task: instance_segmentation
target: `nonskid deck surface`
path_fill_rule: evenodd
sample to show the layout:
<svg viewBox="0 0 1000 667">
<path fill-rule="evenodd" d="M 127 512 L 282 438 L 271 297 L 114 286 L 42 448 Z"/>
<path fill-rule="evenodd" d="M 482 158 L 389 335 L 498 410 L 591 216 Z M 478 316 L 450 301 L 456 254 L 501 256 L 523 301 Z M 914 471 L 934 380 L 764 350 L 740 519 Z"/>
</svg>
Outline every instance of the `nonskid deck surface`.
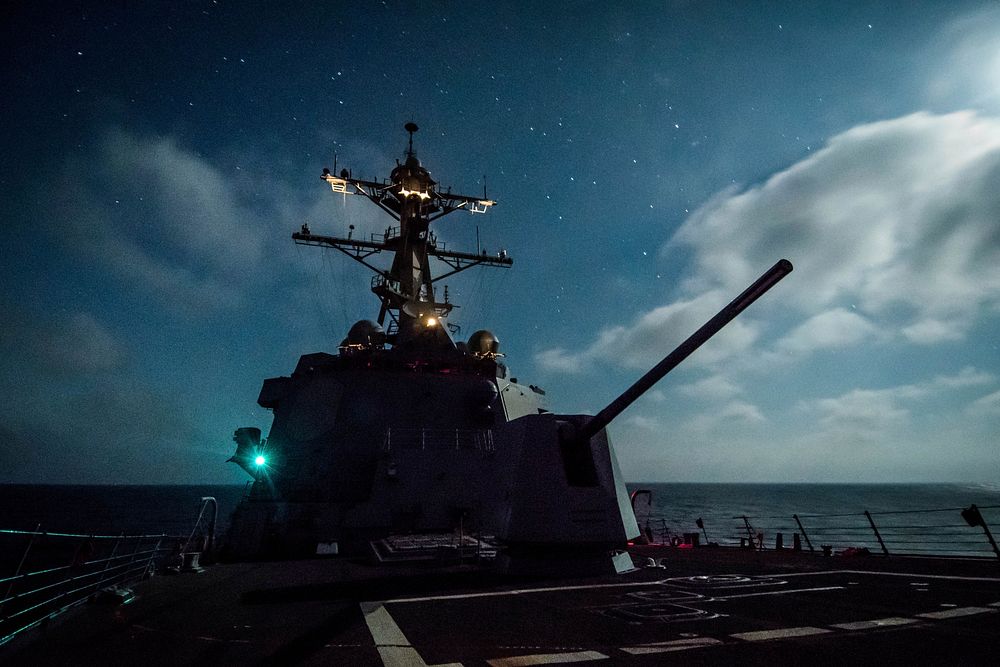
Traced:
<svg viewBox="0 0 1000 667">
<path fill-rule="evenodd" d="M 945 660 L 952 664 L 994 664 L 1000 648 L 1000 566 L 996 563 L 911 559 L 791 557 L 700 548 L 693 553 L 652 552 L 667 563 L 665 568 L 646 568 L 623 575 L 582 580 L 510 580 L 470 570 L 431 574 L 430 570 L 373 568 L 340 560 L 215 566 L 203 574 L 154 579 L 137 589 L 138 600 L 122 608 L 88 607 L 43 631 L 36 641 L 5 657 L 13 664 L 194 664 L 454 665 L 503 667 L 566 663 L 641 665 L 681 661 L 713 664 L 760 663 L 778 659 L 800 663 L 924 664 Z"/>
</svg>

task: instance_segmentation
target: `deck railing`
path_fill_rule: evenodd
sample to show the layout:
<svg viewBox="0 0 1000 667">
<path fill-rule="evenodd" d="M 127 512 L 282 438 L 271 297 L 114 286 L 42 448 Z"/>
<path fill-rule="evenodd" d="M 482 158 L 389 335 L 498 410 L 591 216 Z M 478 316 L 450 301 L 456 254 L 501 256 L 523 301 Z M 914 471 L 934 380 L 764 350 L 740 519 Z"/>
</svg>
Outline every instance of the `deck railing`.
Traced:
<svg viewBox="0 0 1000 667">
<path fill-rule="evenodd" d="M 0 645 L 7 643 L 21 633 L 76 605 L 102 594 L 112 595 L 111 590 L 129 585 L 150 575 L 160 562 L 172 553 L 179 554 L 184 537 L 163 535 L 90 535 L 29 531 L 1 530 L 0 535 L 7 544 L 23 541 L 23 550 L 14 574 L 0 579 Z"/>
<path fill-rule="evenodd" d="M 104 598 L 111 602 L 126 603 L 132 598 L 127 587 L 169 566 L 196 568 L 202 550 L 210 552 L 213 546 L 217 504 L 213 497 L 203 497 L 201 501 L 201 510 L 192 530 L 186 535 L 149 534 L 135 535 L 104 535 L 63 533 L 42 531 L 39 525 L 34 531 L 0 530 L 0 597 L 0 647 L 24 632 L 79 604 Z"/>
<path fill-rule="evenodd" d="M 885 555 L 952 556 L 1000 558 L 1000 552 L 991 530 L 1000 521 L 1000 505 L 978 506 L 972 505 L 968 507 L 881 511 L 863 511 L 848 513 L 777 515 L 762 516 L 740 515 L 711 520 L 702 520 L 702 527 L 687 526 L 688 521 L 668 525 L 665 519 L 650 518 L 648 529 L 654 540 L 666 543 L 689 541 L 693 531 L 713 542 L 726 546 L 741 546 L 757 549 L 798 549 L 815 553 L 860 552 Z"/>
</svg>

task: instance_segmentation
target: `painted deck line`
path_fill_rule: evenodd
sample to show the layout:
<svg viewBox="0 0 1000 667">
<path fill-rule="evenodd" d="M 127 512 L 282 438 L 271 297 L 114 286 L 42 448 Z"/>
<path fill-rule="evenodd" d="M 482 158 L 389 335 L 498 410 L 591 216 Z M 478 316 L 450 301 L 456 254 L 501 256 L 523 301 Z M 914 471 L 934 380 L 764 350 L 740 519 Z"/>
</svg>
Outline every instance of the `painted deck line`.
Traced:
<svg viewBox="0 0 1000 667">
<path fill-rule="evenodd" d="M 471 593 L 402 598 L 395 598 L 382 601 L 381 604 L 396 604 L 448 600 L 497 597 L 538 593 L 611 588 L 638 587 L 647 586 L 651 587 L 663 585 L 668 580 L 655 580 L 657 581 L 582 585 L 545 587 Z"/>
<path fill-rule="evenodd" d="M 783 595 L 793 593 L 822 591 L 837 590 L 843 590 L 845 586 L 833 586 L 809 588 L 783 590 L 741 594 L 726 596 L 711 597 L 708 601 L 723 601 L 735 599 L 764 596 L 777 595 Z"/>
<path fill-rule="evenodd" d="M 632 655 L 645 655 L 680 651 L 714 645 L 723 644 L 720 640 L 707 637 L 692 638 L 662 642 L 634 647 L 623 647 L 621 650 Z"/>
<path fill-rule="evenodd" d="M 997 613 L 998 609 L 986 607 L 963 607 L 919 614 L 915 615 L 920 618 L 935 619 L 944 619 L 962 617 L 987 613 Z"/>
<path fill-rule="evenodd" d="M 929 579 L 963 581 L 991 582 L 1000 584 L 1000 578 L 996 577 L 975 577 L 951 575 L 937 575 L 914 573 L 890 572 L 885 572 L 866 570 L 840 570 L 838 571 L 807 573 L 802 573 L 782 574 L 782 576 L 801 576 L 819 574 L 833 574 L 838 573 L 864 575 L 903 577 L 911 578 L 916 580 L 923 579 Z"/>
<path fill-rule="evenodd" d="M 862 621 L 833 624 L 830 627 L 846 630 L 863 630 L 906 625 L 918 622 L 917 619 L 900 617 L 889 617 L 885 618 Z"/>
<path fill-rule="evenodd" d="M 731 637 L 747 641 L 764 641 L 778 639 L 800 637 L 813 635 L 826 634 L 831 633 L 829 629 L 805 626 L 803 627 L 781 628 L 780 629 L 756 631 L 732 634 Z"/>
<path fill-rule="evenodd" d="M 360 606 L 365 619 L 384 667 L 429 667 L 416 650 L 410 643 L 389 613 L 382 602 L 362 602 Z M 462 667 L 461 663 L 450 663 L 436 667 Z"/>
<path fill-rule="evenodd" d="M 361 604 L 361 609 L 376 646 L 412 646 L 381 602 L 366 602 Z"/>
<path fill-rule="evenodd" d="M 1000 607 L 1000 601 L 996 602 L 990 603 L 986 606 L 993 607 Z"/>
<path fill-rule="evenodd" d="M 525 667 L 533 665 L 541 665 L 591 661 L 609 659 L 607 655 L 594 651 L 585 651 L 581 652 L 526 655 L 486 660 L 491 667 Z"/>
</svg>

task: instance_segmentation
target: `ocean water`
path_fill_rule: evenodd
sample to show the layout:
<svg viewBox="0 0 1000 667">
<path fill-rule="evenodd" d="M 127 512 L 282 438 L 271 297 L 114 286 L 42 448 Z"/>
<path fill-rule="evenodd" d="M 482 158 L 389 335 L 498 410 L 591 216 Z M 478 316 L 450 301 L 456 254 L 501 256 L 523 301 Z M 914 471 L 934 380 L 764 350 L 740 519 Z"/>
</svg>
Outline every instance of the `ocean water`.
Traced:
<svg viewBox="0 0 1000 667">
<path fill-rule="evenodd" d="M 39 526 L 41 531 L 67 533 L 117 535 L 123 532 L 129 535 L 166 533 L 172 535 L 188 534 L 193 527 L 201 507 L 201 498 L 208 496 L 215 497 L 219 505 L 218 528 L 224 530 L 244 491 L 243 485 L 206 486 L 106 485 L 13 485 L 0 485 L 0 529 L 33 531 Z"/>
<path fill-rule="evenodd" d="M 673 537 L 698 532 L 702 543 L 738 544 L 742 538 L 763 536 L 765 547 L 772 548 L 780 531 L 785 546 L 791 546 L 794 533 L 799 533 L 804 547 L 810 542 L 817 551 L 824 544 L 837 550 L 852 547 L 881 552 L 883 543 L 890 553 L 938 554 L 988 556 L 994 554 L 981 526 L 968 526 L 960 511 L 976 503 L 985 522 L 1000 534 L 1000 485 L 950 484 L 712 484 L 676 483 L 672 484 L 629 484 L 629 490 L 649 489 L 653 504 L 638 503 L 636 512 L 640 527 L 648 529 L 656 541 L 668 541 Z M 696 527 L 697 519 L 702 519 L 703 529 Z"/>
<path fill-rule="evenodd" d="M 792 544 L 792 533 L 804 533 L 818 550 L 824 543 L 838 549 L 853 546 L 878 551 L 881 547 L 864 512 L 868 511 L 891 551 L 920 553 L 924 552 L 981 555 L 993 554 L 980 527 L 969 527 L 959 514 L 961 509 L 977 503 L 986 522 L 1000 535 L 1000 486 L 945 484 L 852 485 L 848 484 L 629 484 L 630 490 L 645 489 L 652 491 L 652 506 L 640 504 L 636 514 L 641 527 L 647 527 L 657 541 L 696 532 L 709 541 L 737 545 L 741 538 L 763 534 L 765 546 L 771 548 L 779 531 L 786 545 Z M 193 527 L 203 496 L 214 496 L 219 502 L 218 534 L 223 535 L 229 518 L 242 496 L 244 486 L 84 486 L 0 485 L 0 529 L 54 532 L 113 535 L 159 534 L 186 535 Z M 695 525 L 701 517 L 704 530 Z M 798 514 L 801 526 L 792 517 Z"/>
</svg>

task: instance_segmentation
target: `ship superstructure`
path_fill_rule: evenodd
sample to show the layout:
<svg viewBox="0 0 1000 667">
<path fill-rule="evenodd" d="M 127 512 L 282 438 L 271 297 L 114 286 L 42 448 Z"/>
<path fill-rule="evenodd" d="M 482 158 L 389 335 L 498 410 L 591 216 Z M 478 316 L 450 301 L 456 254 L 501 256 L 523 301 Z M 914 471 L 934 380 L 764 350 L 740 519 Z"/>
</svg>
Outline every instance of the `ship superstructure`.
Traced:
<svg viewBox="0 0 1000 667">
<path fill-rule="evenodd" d="M 475 266 L 510 268 L 508 253 L 456 252 L 438 242 L 431 223 L 453 212 L 485 213 L 497 203 L 492 199 L 444 192 L 417 158 L 412 141 L 418 126 L 408 123 L 409 142 L 403 158 L 384 182 L 355 179 L 348 170 L 321 175 L 334 193 L 367 198 L 394 221 L 382 234 L 366 238 L 320 236 L 305 225 L 291 236 L 296 243 L 337 250 L 373 271 L 371 289 L 381 303 L 377 319 L 355 322 L 336 351 L 302 355 L 292 375 L 265 380 L 257 402 L 275 414 L 267 439 L 254 427 L 236 431 L 237 453 L 231 458 L 254 477 L 251 490 L 235 514 L 228 541 L 229 552 L 236 557 L 289 555 L 361 549 L 387 535 L 467 531 L 514 543 L 623 544 L 638 533 L 614 456 L 603 431 L 582 447 L 559 447 L 558 431 L 576 417 L 551 415 L 543 390 L 510 377 L 494 333 L 478 330 L 465 341 L 455 341 L 447 318 L 454 306 L 438 281 Z M 388 269 L 375 264 L 381 253 L 393 256 Z M 447 270 L 434 276 L 430 259 L 441 261 Z"/>
<path fill-rule="evenodd" d="M 230 556 L 247 557 L 374 551 L 391 536 L 454 533 L 487 536 L 523 561 L 554 552 L 594 555 L 595 563 L 640 534 L 606 429 L 613 419 L 793 269 L 783 258 L 595 416 L 554 414 L 547 408 L 544 390 L 511 377 L 499 351 L 499 340 L 487 329 L 474 332 L 467 341 L 454 341 L 446 319 L 453 307 L 446 294 L 439 301 L 436 282 L 474 266 L 510 267 L 512 260 L 502 251 L 495 255 L 450 251 L 437 242 L 430 223 L 455 211 L 483 213 L 497 203 L 490 199 L 442 192 L 413 152 L 414 124 L 409 123 L 409 143 L 404 157 L 384 183 L 354 179 L 348 170 L 321 175 L 334 192 L 365 197 L 399 224 L 368 240 L 316 235 L 305 225 L 292 236 L 296 243 L 336 249 L 373 271 L 371 290 L 382 302 L 377 321 L 362 320 L 352 325 L 336 354 L 320 352 L 302 356 L 291 376 L 267 379 L 257 402 L 275 413 L 266 441 L 258 428 L 237 428 L 235 461 L 254 477 L 252 488 L 235 513 L 227 544 Z M 373 258 L 380 253 L 393 254 L 390 268 L 379 268 Z M 449 267 L 439 277 L 432 274 L 431 257 Z M 620 566 L 632 567 L 624 556 Z"/>
</svg>

